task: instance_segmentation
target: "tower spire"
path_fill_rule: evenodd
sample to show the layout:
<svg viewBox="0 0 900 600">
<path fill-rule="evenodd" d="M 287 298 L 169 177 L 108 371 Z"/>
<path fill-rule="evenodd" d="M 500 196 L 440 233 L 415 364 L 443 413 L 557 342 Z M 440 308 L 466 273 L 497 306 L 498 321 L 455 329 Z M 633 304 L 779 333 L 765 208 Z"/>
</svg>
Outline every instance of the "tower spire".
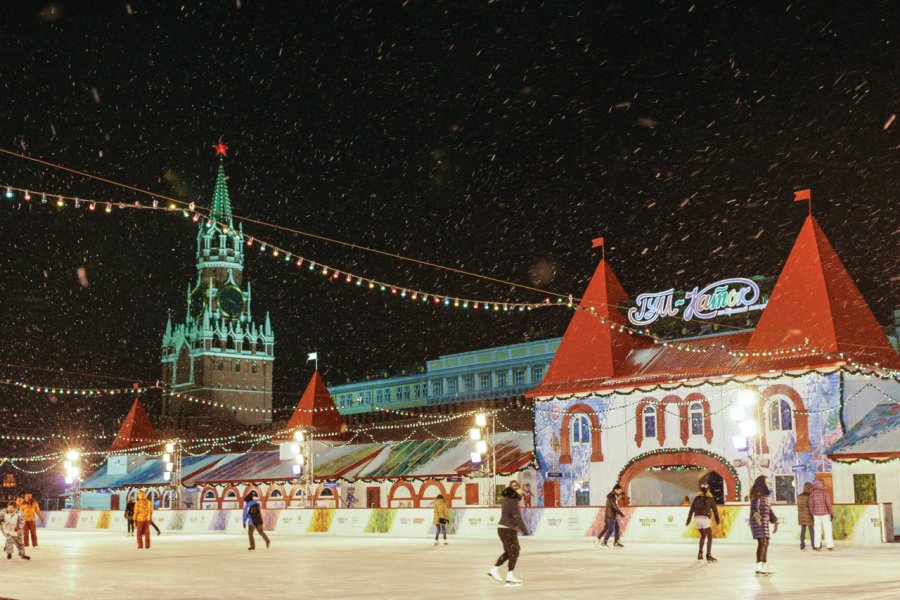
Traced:
<svg viewBox="0 0 900 600">
<path fill-rule="evenodd" d="M 210 213 L 211 218 L 230 227 L 233 227 L 231 205 L 224 168 L 224 160 L 227 154 L 227 145 L 220 140 L 214 147 L 218 161 L 218 168 L 213 200 Z"/>
</svg>

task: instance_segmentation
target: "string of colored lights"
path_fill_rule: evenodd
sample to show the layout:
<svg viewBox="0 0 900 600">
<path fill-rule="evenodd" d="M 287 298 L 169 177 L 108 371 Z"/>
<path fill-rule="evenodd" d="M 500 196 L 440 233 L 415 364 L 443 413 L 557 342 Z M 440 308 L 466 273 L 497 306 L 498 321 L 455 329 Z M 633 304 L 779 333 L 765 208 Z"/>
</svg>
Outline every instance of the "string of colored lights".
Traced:
<svg viewBox="0 0 900 600">
<path fill-rule="evenodd" d="M 161 389 L 157 385 L 142 387 L 116 388 L 81 388 L 53 387 L 38 385 L 17 380 L 4 379 L 6 380 L 0 380 L 0 385 L 6 385 L 20 388 L 29 391 L 51 395 L 94 396 L 129 395 L 141 394 L 153 389 Z"/>
<path fill-rule="evenodd" d="M 331 281 L 341 281 L 381 292 L 389 291 L 392 295 L 449 307 L 497 312 L 519 312 L 543 307 L 563 305 L 571 309 L 587 311 L 613 330 L 650 339 L 655 343 L 681 351 L 696 353 L 723 351 L 736 358 L 770 357 L 808 352 L 812 352 L 831 360 L 847 361 L 854 367 L 881 371 L 891 378 L 900 378 L 900 371 L 884 368 L 878 363 L 868 363 L 857 360 L 844 352 L 836 355 L 825 352 L 808 345 L 751 351 L 734 350 L 723 344 L 707 345 L 701 348 L 681 342 L 673 342 L 652 334 L 648 328 L 636 328 L 596 314 L 596 307 L 579 304 L 582 299 L 544 290 L 537 290 L 557 297 L 556 303 L 551 303 L 548 298 L 539 303 L 516 303 L 505 301 L 468 299 L 408 288 L 355 274 L 347 270 L 331 266 L 305 258 L 297 253 L 248 235 L 245 242 L 250 247 L 257 241 L 262 252 L 270 251 L 271 256 L 276 258 L 283 257 L 285 261 L 301 267 L 305 264 L 308 271 L 319 272 Z M 154 198 L 152 206 L 146 206 L 138 202 L 132 204 L 80 199 L 76 197 L 50 193 L 49 198 L 56 197 L 56 206 L 65 207 L 70 202 L 77 208 L 84 202 L 90 211 L 101 205 L 106 212 L 112 212 L 112 207 L 171 211 L 179 209 L 176 202 L 162 208 Z M 202 215 L 195 203 L 180 203 L 188 208 L 180 211 L 186 217 L 191 217 L 195 222 L 204 219 L 207 226 L 217 225 L 227 234 L 234 234 L 227 225 Z M 31 198 L 31 192 L 22 188 L 7 186 L 6 197 L 12 199 L 20 192 L 27 203 Z M 49 202 L 47 192 L 34 192 L 40 195 L 42 205 Z"/>
<path fill-rule="evenodd" d="M 444 265 L 370 247 L 300 230 L 269 222 L 233 214 L 232 219 L 251 223 L 289 233 L 391 258 L 476 278 L 543 294 L 561 295 L 556 293 L 531 286 L 501 279 L 492 276 L 471 272 L 455 267 Z M 99 181 L 150 197 L 156 205 L 160 199 L 168 202 L 170 209 L 175 210 L 179 207 L 188 207 L 192 212 L 196 210 L 211 212 L 209 208 L 181 200 L 82 171 L 6 149 L 0 147 L 0 153 L 16 158 L 33 162 L 45 166 Z M 6 197 L 13 188 L 28 194 L 27 190 L 9 186 Z"/>
<path fill-rule="evenodd" d="M 341 267 L 336 267 L 308 257 L 267 240 L 238 232 L 224 223 L 202 214 L 194 203 L 187 203 L 186 208 L 175 205 L 160 206 L 158 200 L 153 200 L 152 205 L 144 205 L 139 202 L 131 204 L 120 202 L 88 200 L 62 194 L 49 194 L 45 192 L 34 192 L 40 199 L 41 204 L 53 203 L 58 208 L 72 207 L 79 208 L 83 205 L 90 211 L 96 211 L 99 206 L 107 214 L 113 212 L 113 208 L 178 212 L 195 222 L 202 221 L 208 227 L 216 226 L 226 235 L 240 237 L 248 248 L 256 245 L 262 253 L 295 266 L 328 277 L 331 282 L 341 281 L 359 288 L 383 292 L 399 298 L 447 307 L 496 312 L 520 312 L 554 305 L 548 300 L 528 303 L 466 298 L 418 289 L 364 276 Z M 16 193 L 21 193 L 24 200 L 30 203 L 32 192 L 14 186 L 6 186 L 6 196 L 8 200 L 14 199 Z M 509 285 L 513 282 L 502 282 Z"/>
</svg>

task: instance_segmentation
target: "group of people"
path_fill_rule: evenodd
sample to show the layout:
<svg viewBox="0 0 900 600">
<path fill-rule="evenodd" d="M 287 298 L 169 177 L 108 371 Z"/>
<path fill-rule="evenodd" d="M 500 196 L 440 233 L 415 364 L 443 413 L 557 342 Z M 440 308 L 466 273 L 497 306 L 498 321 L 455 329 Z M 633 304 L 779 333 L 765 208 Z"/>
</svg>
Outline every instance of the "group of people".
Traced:
<svg viewBox="0 0 900 600">
<path fill-rule="evenodd" d="M 5 538 L 5 545 L 4 550 L 7 555 L 7 559 L 11 559 L 14 549 L 22 560 L 30 560 L 31 556 L 26 555 L 25 548 L 29 546 L 29 541 L 33 547 L 38 547 L 36 518 L 43 520 L 44 516 L 37 501 L 33 498 L 32 494 L 26 494 L 7 504 L 6 510 L 0 513 L 0 528 Z"/>
<path fill-rule="evenodd" d="M 522 581 L 514 573 L 520 551 L 518 534 L 529 535 L 521 513 L 522 494 L 520 484 L 513 479 L 502 493 L 501 515 L 497 531 L 504 550 L 488 573 L 491 578 L 507 585 L 521 585 Z M 805 549 L 805 531 L 809 531 L 810 543 L 814 550 L 822 551 L 822 538 L 829 551 L 834 549 L 832 526 L 833 506 L 822 478 L 818 478 L 812 483 L 806 483 L 797 503 L 798 521 L 801 526 L 801 549 Z M 769 477 L 759 475 L 754 482 L 750 494 L 750 515 L 749 524 L 752 536 L 757 541 L 756 558 L 756 575 L 770 575 L 775 572 L 768 561 L 768 548 L 771 535 L 778 532 L 778 520 L 771 506 L 771 490 Z M 718 526 L 721 520 L 717 505 L 706 481 L 701 481 L 698 493 L 690 505 L 686 525 L 694 524 L 700 535 L 697 559 L 712 563 L 719 562 L 712 554 L 713 519 Z M 619 541 L 621 533 L 619 519 L 625 516 L 618 503 L 624 491 L 618 482 L 606 497 L 605 524 L 595 543 L 607 548 L 610 536 L 614 536 L 614 547 L 625 547 Z M 435 546 L 442 533 L 446 544 L 446 527 L 449 517 L 445 501 L 440 494 L 434 503 Z M 506 578 L 501 577 L 500 568 L 508 562 Z"/>
</svg>

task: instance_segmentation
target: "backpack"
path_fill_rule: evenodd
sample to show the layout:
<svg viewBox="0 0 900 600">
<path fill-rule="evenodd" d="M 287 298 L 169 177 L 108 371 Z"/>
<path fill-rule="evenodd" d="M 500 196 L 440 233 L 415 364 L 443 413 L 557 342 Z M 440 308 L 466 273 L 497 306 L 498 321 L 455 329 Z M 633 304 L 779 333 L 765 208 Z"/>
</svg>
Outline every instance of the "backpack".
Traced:
<svg viewBox="0 0 900 600">
<path fill-rule="evenodd" d="M 256 526 L 262 525 L 263 521 L 260 506 L 258 503 L 254 503 L 249 509 L 248 513 L 250 517 L 252 523 Z"/>
</svg>

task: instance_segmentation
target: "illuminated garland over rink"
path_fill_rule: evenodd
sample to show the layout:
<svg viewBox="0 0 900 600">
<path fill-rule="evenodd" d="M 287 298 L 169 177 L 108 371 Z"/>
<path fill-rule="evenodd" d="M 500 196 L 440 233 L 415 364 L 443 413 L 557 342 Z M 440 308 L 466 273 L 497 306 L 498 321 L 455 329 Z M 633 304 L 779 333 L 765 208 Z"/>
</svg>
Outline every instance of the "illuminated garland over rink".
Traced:
<svg viewBox="0 0 900 600">
<path fill-rule="evenodd" d="M 578 304 L 582 299 L 569 295 L 547 292 L 558 297 L 553 304 L 548 297 L 541 303 L 528 303 L 469 299 L 418 290 L 366 277 L 304 257 L 294 252 L 261 239 L 246 235 L 246 246 L 258 245 L 260 251 L 285 262 L 294 264 L 310 272 L 320 273 L 331 281 L 340 281 L 384 293 L 389 290 L 392 296 L 448 307 L 496 312 L 518 312 L 552 306 L 563 306 L 576 310 L 585 310 L 615 331 L 648 338 L 657 344 L 687 352 L 702 353 L 713 351 L 723 351 L 736 358 L 778 356 L 796 354 L 800 352 L 811 352 L 831 360 L 848 362 L 854 368 L 881 371 L 889 378 L 900 379 L 900 371 L 882 368 L 878 363 L 870 364 L 860 362 L 844 353 L 831 354 L 807 345 L 788 347 L 748 352 L 732 349 L 723 344 L 697 348 L 691 345 L 667 340 L 652 334 L 649 328 L 635 328 L 595 315 L 595 306 L 585 307 Z M 196 222 L 203 221 L 208 227 L 217 226 L 227 235 L 233 235 L 232 230 L 227 224 L 219 222 L 199 212 L 206 209 L 191 202 L 172 202 L 162 206 L 155 199 L 149 207 L 136 201 L 132 204 L 121 202 L 85 200 L 70 196 L 43 192 L 31 192 L 23 188 L 6 186 L 6 199 L 13 202 L 19 193 L 27 204 L 31 202 L 33 194 L 40 197 L 40 204 L 47 204 L 55 198 L 54 204 L 61 209 L 69 205 L 79 209 L 83 203 L 90 212 L 101 206 L 107 214 L 114 208 L 178 212 Z"/>
<path fill-rule="evenodd" d="M 538 308 L 557 305 L 548 300 L 528 303 L 466 298 L 416 289 L 371 278 L 303 256 L 296 252 L 257 237 L 238 233 L 227 225 L 201 213 L 195 203 L 186 203 L 180 208 L 174 203 L 161 206 L 157 200 L 153 200 L 151 205 L 144 205 L 137 201 L 133 203 L 91 200 L 59 194 L 43 192 L 32 192 L 22 188 L 7 186 L 5 196 L 8 201 L 15 201 L 18 193 L 26 203 L 31 203 L 32 197 L 41 199 L 34 204 L 52 204 L 59 208 L 73 207 L 78 208 L 84 207 L 93 212 L 100 208 L 107 214 L 112 212 L 113 208 L 162 211 L 179 213 L 195 222 L 203 222 L 206 227 L 218 226 L 227 236 L 238 235 L 244 238 L 247 247 L 257 246 L 262 254 L 267 254 L 276 259 L 291 264 L 308 272 L 320 274 L 335 282 L 339 281 L 360 288 L 386 293 L 398 298 L 441 306 L 475 311 L 503 313 L 522 312 Z"/>
</svg>

